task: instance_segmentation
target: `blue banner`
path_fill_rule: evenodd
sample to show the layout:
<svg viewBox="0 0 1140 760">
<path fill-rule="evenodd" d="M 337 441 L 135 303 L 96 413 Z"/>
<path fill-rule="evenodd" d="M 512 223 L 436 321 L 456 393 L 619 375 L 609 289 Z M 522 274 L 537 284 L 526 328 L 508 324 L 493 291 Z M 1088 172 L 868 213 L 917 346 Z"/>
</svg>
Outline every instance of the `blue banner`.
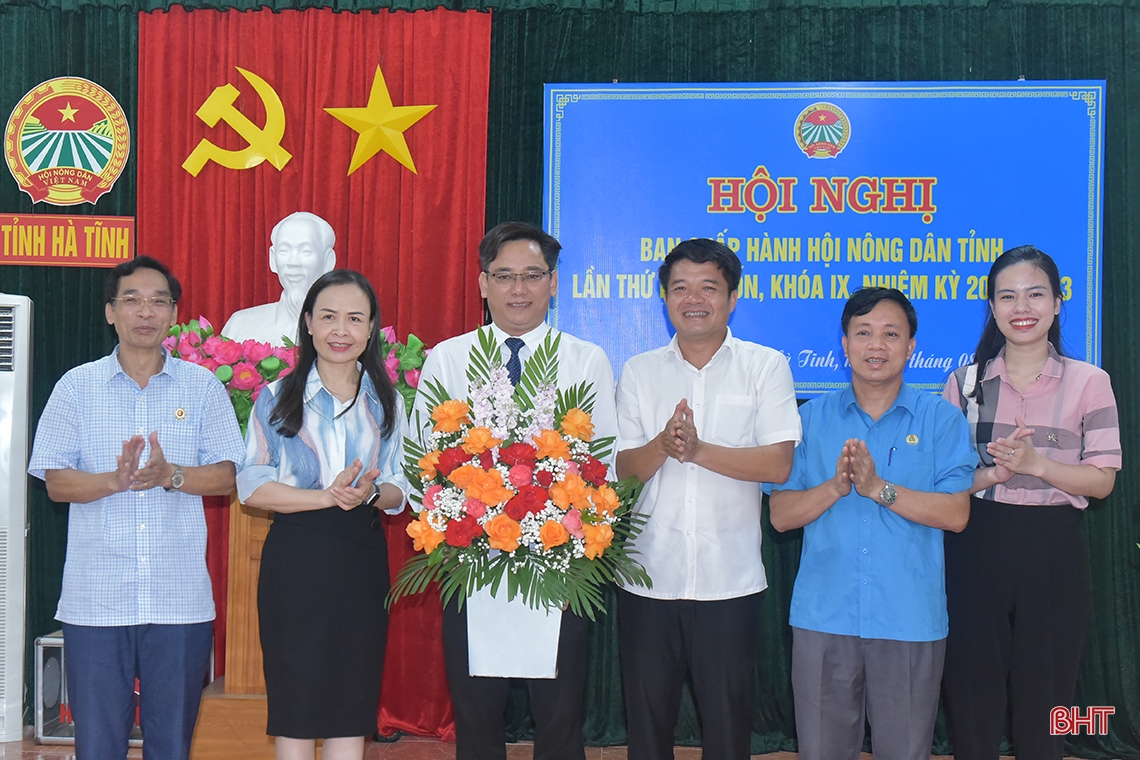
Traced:
<svg viewBox="0 0 1140 760">
<path fill-rule="evenodd" d="M 788 357 L 800 395 L 823 393 L 848 382 L 839 323 L 843 304 L 852 291 L 866 285 L 897 287 L 910 297 L 919 315 L 917 346 L 904 377 L 918 387 L 937 391 L 951 370 L 970 361 L 987 311 L 988 269 L 1001 251 L 1033 243 L 1057 260 L 1063 280 L 1063 335 L 1067 354 L 1099 364 L 1104 81 L 997 83 L 606 85 L 546 85 L 546 174 L 544 224 L 564 245 L 552 321 L 557 327 L 603 346 L 618 373 L 628 357 L 667 343 L 672 334 L 655 274 L 666 253 L 681 240 L 697 237 L 718 238 L 738 253 L 745 270 L 731 327 L 735 335 L 778 349 Z"/>
</svg>

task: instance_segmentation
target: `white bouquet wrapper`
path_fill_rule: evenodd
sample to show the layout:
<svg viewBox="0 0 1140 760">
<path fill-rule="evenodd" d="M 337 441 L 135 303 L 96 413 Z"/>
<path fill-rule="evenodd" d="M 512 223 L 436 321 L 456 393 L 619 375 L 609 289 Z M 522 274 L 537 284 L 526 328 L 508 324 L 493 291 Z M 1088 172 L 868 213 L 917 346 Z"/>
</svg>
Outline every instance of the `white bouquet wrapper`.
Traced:
<svg viewBox="0 0 1140 760">
<path fill-rule="evenodd" d="M 505 588 L 499 587 L 500 598 L 492 597 L 488 588 L 480 589 L 466 600 L 469 666 L 470 676 L 552 679 L 557 676 L 557 658 L 562 610 L 532 609 L 519 597 L 507 602 Z"/>
</svg>

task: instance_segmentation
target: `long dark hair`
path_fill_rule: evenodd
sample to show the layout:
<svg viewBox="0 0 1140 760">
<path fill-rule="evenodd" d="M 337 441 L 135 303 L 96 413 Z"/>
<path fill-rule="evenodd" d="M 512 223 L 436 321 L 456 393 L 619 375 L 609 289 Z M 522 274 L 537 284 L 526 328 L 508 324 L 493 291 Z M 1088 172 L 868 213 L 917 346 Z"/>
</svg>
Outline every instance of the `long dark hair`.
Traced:
<svg viewBox="0 0 1140 760">
<path fill-rule="evenodd" d="M 299 319 L 298 336 L 299 357 L 293 371 L 282 380 L 270 420 L 285 437 L 295 437 L 303 425 L 304 408 L 304 391 L 310 371 L 317 357 L 313 340 L 306 323 L 306 315 L 311 317 L 317 297 L 326 288 L 339 285 L 355 285 L 365 294 L 369 302 L 372 330 L 367 346 L 359 358 L 363 370 L 353 402 L 342 414 L 348 411 L 359 398 L 363 372 L 368 374 L 379 396 L 384 418 L 381 433 L 386 438 L 396 427 L 396 402 L 397 392 L 387 373 L 382 357 L 380 331 L 381 317 L 375 292 L 368 279 L 356 271 L 345 269 L 335 269 L 323 275 L 313 283 L 306 296 Z"/>
<path fill-rule="evenodd" d="M 984 327 L 976 349 L 974 362 L 977 366 L 977 381 L 970 395 L 975 396 L 978 403 L 982 404 L 981 381 L 987 364 L 998 355 L 1006 343 L 1006 339 L 999 329 L 993 315 L 994 289 L 997 275 L 1009 267 L 1021 263 L 1029 263 L 1047 275 L 1054 300 L 1062 294 L 1059 272 L 1056 263 L 1049 255 L 1031 245 L 1026 245 L 1009 249 L 997 258 L 991 267 L 988 277 L 988 294 L 989 306 Z M 1048 340 L 1059 355 L 1064 356 L 1061 340 L 1060 316 L 1058 313 L 1049 329 Z"/>
</svg>

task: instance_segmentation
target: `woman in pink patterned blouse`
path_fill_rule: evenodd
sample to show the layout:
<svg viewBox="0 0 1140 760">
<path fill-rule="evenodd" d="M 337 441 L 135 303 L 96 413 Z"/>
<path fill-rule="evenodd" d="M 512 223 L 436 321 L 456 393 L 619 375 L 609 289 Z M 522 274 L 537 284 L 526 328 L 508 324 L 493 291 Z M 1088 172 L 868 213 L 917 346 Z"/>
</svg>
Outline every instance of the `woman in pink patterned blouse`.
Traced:
<svg viewBox="0 0 1140 760">
<path fill-rule="evenodd" d="M 1096 366 L 1063 356 L 1059 320 L 1063 294 L 1057 266 L 1048 255 L 1029 245 L 1005 251 L 989 271 L 989 314 L 972 364 L 955 370 L 942 394 L 966 413 L 981 461 L 975 475 L 970 522 L 963 533 L 946 535 L 946 586 L 950 625 L 944 679 L 951 742 L 958 760 L 997 760 L 1009 697 L 1015 753 L 1021 758 L 1061 759 L 1064 737 L 1049 734 L 1050 709 L 1072 705 L 1090 609 L 1090 587 L 1080 518 L 1090 498 L 1104 498 L 1111 492 L 1121 461 L 1117 408 L 1108 375 Z"/>
</svg>

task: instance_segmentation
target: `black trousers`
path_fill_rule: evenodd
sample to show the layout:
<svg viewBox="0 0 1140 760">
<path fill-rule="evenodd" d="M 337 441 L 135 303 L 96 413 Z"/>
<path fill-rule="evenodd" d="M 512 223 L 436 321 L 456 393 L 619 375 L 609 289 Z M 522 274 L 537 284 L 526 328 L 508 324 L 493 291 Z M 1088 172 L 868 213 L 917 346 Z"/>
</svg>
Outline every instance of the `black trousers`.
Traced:
<svg viewBox="0 0 1140 760">
<path fill-rule="evenodd" d="M 1018 760 L 1059 760 L 1064 752 L 1064 736 L 1050 736 L 1050 710 L 1056 706 L 1072 706 L 1090 610 L 1090 586 L 1081 524 L 1082 512 L 1069 506 L 1017 506 L 972 497 L 970 522 L 962 533 L 945 535 L 946 584 L 949 618 L 944 684 L 949 732 L 956 758 L 963 760 L 997 760 L 1008 700 L 1012 716 L 1012 739 Z"/>
<path fill-rule="evenodd" d="M 707 760 L 745 760 L 749 759 L 753 708 L 753 676 L 759 637 L 759 594 L 719 601 L 655 600 L 619 590 L 620 649 L 627 715 L 629 760 L 672 760 L 675 730 L 686 673 L 692 676 L 694 696 L 700 717 L 703 757 Z"/>
<path fill-rule="evenodd" d="M 589 620 L 565 611 L 562 615 L 557 658 L 557 679 L 526 679 L 531 713 L 534 723 L 534 760 L 584 760 L 585 754 L 582 734 L 584 693 L 587 670 Z M 510 678 L 473 677 L 469 675 L 466 607 L 460 612 L 454 600 L 443 609 L 442 632 L 446 671 L 453 705 L 456 727 L 456 760 L 506 760 L 505 716 Z"/>
</svg>

